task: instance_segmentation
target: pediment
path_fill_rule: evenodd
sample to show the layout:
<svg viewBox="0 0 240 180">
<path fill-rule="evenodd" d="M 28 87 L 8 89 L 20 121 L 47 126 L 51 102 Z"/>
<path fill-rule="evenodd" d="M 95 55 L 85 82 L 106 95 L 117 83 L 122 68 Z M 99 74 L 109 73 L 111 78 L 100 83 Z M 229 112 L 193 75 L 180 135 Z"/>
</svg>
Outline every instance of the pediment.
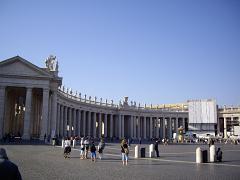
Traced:
<svg viewBox="0 0 240 180">
<path fill-rule="evenodd" d="M 44 70 L 34 65 L 28 61 L 18 56 L 11 58 L 4 61 L 0 62 L 0 75 L 12 75 L 21 76 L 38 77 L 45 77 L 51 78 L 52 76 L 51 74 Z"/>
</svg>

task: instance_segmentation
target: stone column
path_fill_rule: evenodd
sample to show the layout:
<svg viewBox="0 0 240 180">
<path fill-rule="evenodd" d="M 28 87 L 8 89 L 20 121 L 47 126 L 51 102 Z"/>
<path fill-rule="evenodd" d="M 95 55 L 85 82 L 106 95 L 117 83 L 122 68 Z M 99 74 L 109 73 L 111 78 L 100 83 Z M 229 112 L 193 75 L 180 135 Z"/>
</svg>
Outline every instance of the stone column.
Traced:
<svg viewBox="0 0 240 180">
<path fill-rule="evenodd" d="M 68 118 L 67 117 L 68 108 L 69 107 L 65 106 L 64 111 L 64 128 L 63 126 L 64 134 L 65 138 L 67 135 L 67 127 L 68 123 L 67 122 Z"/>
<path fill-rule="evenodd" d="M 81 137 L 81 111 L 79 108 L 78 113 L 78 136 Z"/>
<path fill-rule="evenodd" d="M 48 113 L 49 97 L 49 89 L 43 89 L 43 96 L 42 111 L 41 127 L 41 132 L 40 139 L 43 140 L 44 140 L 44 135 L 46 134 L 47 137 L 47 132 L 48 126 L 47 128 L 48 120 Z"/>
<path fill-rule="evenodd" d="M 221 134 L 220 133 L 220 118 L 218 116 L 217 123 L 217 135 Z"/>
<path fill-rule="evenodd" d="M 164 125 L 160 128 L 162 128 L 162 134 L 163 134 L 162 138 L 165 138 L 166 137 L 165 128 L 165 117 L 163 117 L 162 125 Z"/>
<path fill-rule="evenodd" d="M 32 88 L 27 88 L 26 97 L 25 107 L 24 120 L 24 124 L 23 139 L 30 139 L 30 122 L 31 114 L 32 98 Z"/>
<path fill-rule="evenodd" d="M 176 116 L 175 125 L 175 133 L 178 133 L 178 118 Z"/>
<path fill-rule="evenodd" d="M 73 126 L 72 121 L 72 109 L 73 108 L 69 107 L 69 135 L 71 138 L 72 134 L 72 124 Z"/>
<path fill-rule="evenodd" d="M 227 138 L 227 119 L 228 118 L 224 117 L 224 138 Z"/>
<path fill-rule="evenodd" d="M 182 124 L 183 122 L 184 134 L 186 131 L 185 127 L 186 129 L 185 124 L 185 118 L 183 116 L 182 121 L 183 121 Z"/>
<path fill-rule="evenodd" d="M 110 114 L 110 138 L 114 137 L 113 136 L 113 129 L 114 131 L 113 122 L 113 114 Z"/>
<path fill-rule="evenodd" d="M 50 136 L 51 134 L 51 126 L 52 120 L 51 122 L 52 117 L 51 119 L 52 113 L 52 109 L 51 111 L 52 107 L 52 99 L 50 95 L 50 91 L 49 94 L 49 99 L 48 110 L 48 114 L 47 129 L 47 138 L 49 134 Z"/>
<path fill-rule="evenodd" d="M 168 129 L 169 127 L 168 131 L 169 133 L 168 137 L 169 135 L 169 139 L 172 139 L 172 118 L 170 116 L 169 120 L 169 124 Z"/>
<path fill-rule="evenodd" d="M 125 127 L 124 123 L 124 120 L 125 116 L 123 114 L 121 119 L 122 125 L 122 138 L 126 137 L 125 136 L 125 131 L 124 133 L 125 130 L 124 125 Z"/>
<path fill-rule="evenodd" d="M 107 135 L 107 125 L 108 127 L 107 122 L 107 114 L 105 114 L 104 117 L 104 136 L 106 139 Z"/>
<path fill-rule="evenodd" d="M 3 136 L 4 131 L 3 133 L 4 122 L 4 118 L 5 102 L 5 93 L 6 89 L 5 91 L 6 87 L 4 86 L 0 86 L 0 138 L 1 140 L 4 135 Z"/>
<path fill-rule="evenodd" d="M 57 93 L 56 91 L 52 91 L 52 102 L 51 106 L 52 104 L 51 113 L 51 134 L 52 136 L 56 135 L 56 131 L 57 117 Z"/>
<path fill-rule="evenodd" d="M 137 131 L 138 136 L 137 134 L 138 138 L 141 138 L 141 116 L 138 116 L 138 131 L 137 129 L 138 133 Z"/>
<path fill-rule="evenodd" d="M 91 136 L 91 111 L 89 111 L 88 114 L 88 135 Z"/>
<path fill-rule="evenodd" d="M 76 124 L 76 109 L 73 109 L 73 113 L 72 124 L 73 129 L 72 130 L 72 135 L 75 136 L 76 134 L 76 127 L 77 129 Z"/>
<path fill-rule="evenodd" d="M 144 115 L 143 127 L 144 125 L 143 130 L 143 134 L 145 140 L 146 138 L 146 129 L 147 131 L 146 126 L 146 117 Z"/>
<path fill-rule="evenodd" d="M 130 120 L 130 132 L 130 137 L 133 138 L 133 119 L 132 115 L 130 115 L 130 119 L 129 118 L 128 116 L 128 120 Z"/>
<path fill-rule="evenodd" d="M 96 115 L 97 115 L 95 111 L 93 114 L 93 137 L 96 138 Z"/>
<path fill-rule="evenodd" d="M 136 139 L 136 116 L 133 116 L 133 138 Z"/>
<path fill-rule="evenodd" d="M 153 124 L 152 123 L 153 119 L 154 118 L 150 117 L 150 126 L 149 130 L 150 128 L 149 132 L 150 130 L 149 134 L 150 132 L 149 138 L 150 136 L 150 140 L 153 136 L 152 137 L 153 132 L 152 134 L 153 130 Z"/>
<path fill-rule="evenodd" d="M 60 118 L 60 135 L 64 137 L 64 119 L 63 115 L 64 111 L 64 107 L 62 104 L 60 108 L 61 113 Z"/>
<path fill-rule="evenodd" d="M 83 135 L 85 138 L 86 134 L 86 111 L 84 109 L 83 114 Z"/>
<path fill-rule="evenodd" d="M 56 130 L 56 134 L 59 135 L 60 133 L 60 105 L 61 104 L 57 103 L 57 119 L 56 117 L 57 122 L 56 125 L 57 123 Z"/>
<path fill-rule="evenodd" d="M 102 136 L 102 115 L 99 111 L 98 125 L 99 133 L 99 138 L 103 137 Z"/>
<path fill-rule="evenodd" d="M 122 137 L 122 129 L 121 131 L 122 123 L 121 119 L 122 121 L 120 113 L 118 117 L 119 129 L 119 139 L 123 138 Z"/>
<path fill-rule="evenodd" d="M 157 138 L 161 137 L 159 135 L 159 123 L 158 122 L 159 118 L 157 116 L 156 119 L 156 138 Z"/>
</svg>

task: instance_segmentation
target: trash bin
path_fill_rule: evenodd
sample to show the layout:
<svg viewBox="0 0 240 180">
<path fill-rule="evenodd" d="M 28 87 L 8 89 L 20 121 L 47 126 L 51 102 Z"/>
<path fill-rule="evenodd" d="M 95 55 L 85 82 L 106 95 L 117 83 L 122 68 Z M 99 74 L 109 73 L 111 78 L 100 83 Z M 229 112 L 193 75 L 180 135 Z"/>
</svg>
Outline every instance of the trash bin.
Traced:
<svg viewBox="0 0 240 180">
<path fill-rule="evenodd" d="M 208 161 L 208 151 L 207 150 L 203 150 L 202 153 L 202 161 L 203 163 L 207 163 Z"/>
<path fill-rule="evenodd" d="M 145 156 L 145 148 L 141 148 L 141 158 L 144 158 Z"/>
</svg>

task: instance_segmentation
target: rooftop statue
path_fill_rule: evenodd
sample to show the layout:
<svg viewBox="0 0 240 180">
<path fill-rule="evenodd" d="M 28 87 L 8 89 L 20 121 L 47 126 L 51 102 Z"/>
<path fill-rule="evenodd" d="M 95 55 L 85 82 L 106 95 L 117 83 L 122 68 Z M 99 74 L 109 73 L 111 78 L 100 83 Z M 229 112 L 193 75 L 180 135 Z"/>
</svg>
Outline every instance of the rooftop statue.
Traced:
<svg viewBox="0 0 240 180">
<path fill-rule="evenodd" d="M 50 55 L 45 61 L 46 67 L 48 70 L 53 71 L 58 71 L 58 61 L 56 60 L 56 56 Z"/>
</svg>

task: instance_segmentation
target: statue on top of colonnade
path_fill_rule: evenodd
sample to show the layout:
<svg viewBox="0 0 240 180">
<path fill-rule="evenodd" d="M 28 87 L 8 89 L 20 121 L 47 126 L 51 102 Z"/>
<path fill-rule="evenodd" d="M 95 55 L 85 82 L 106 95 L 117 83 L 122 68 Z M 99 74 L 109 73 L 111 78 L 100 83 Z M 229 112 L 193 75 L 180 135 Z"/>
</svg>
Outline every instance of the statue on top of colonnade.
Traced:
<svg viewBox="0 0 240 180">
<path fill-rule="evenodd" d="M 46 67 L 48 70 L 53 71 L 58 71 L 58 61 L 56 60 L 56 56 L 50 55 L 45 61 Z"/>
</svg>

